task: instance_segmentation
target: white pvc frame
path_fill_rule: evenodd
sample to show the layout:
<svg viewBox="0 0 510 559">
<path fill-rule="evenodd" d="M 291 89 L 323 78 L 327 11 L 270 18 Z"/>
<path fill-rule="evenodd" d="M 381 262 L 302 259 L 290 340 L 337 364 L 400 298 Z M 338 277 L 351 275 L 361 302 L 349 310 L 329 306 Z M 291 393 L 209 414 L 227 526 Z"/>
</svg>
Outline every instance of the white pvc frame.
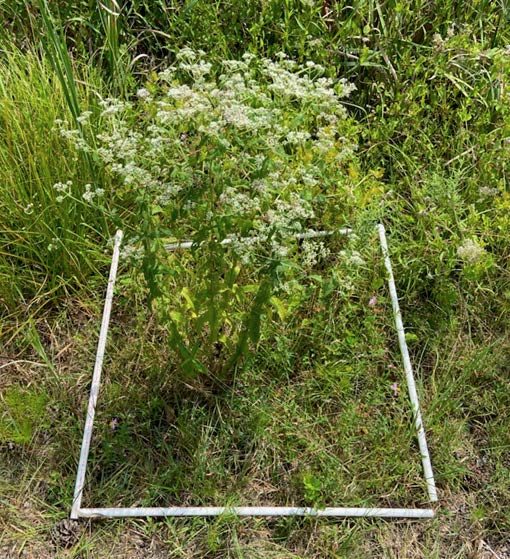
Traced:
<svg viewBox="0 0 510 559">
<path fill-rule="evenodd" d="M 100 382 L 120 252 L 123 233 L 118 229 L 114 239 L 114 246 L 98 344 L 78 467 L 70 519 L 104 517 L 108 518 L 129 517 L 207 517 L 231 514 L 242 516 L 272 516 L 358 517 L 405 518 L 432 518 L 435 513 L 434 508 L 390 508 L 334 507 L 318 508 L 281 506 L 273 507 L 242 506 L 144 507 L 124 508 L 120 507 L 82 508 L 81 503 Z M 384 225 L 377 224 L 381 248 L 387 273 L 387 279 L 398 338 L 415 425 L 426 485 L 429 503 L 434 503 L 438 500 L 434 477 L 424 429 L 413 371 L 406 342 L 405 335 L 388 248 Z M 329 236 L 334 233 L 346 235 L 350 233 L 351 229 L 341 229 L 337 231 L 324 231 L 300 234 L 297 238 L 313 238 Z M 187 241 L 166 245 L 167 250 L 172 251 L 191 248 L 193 242 Z M 232 239 L 224 239 L 221 244 L 230 244 Z"/>
</svg>

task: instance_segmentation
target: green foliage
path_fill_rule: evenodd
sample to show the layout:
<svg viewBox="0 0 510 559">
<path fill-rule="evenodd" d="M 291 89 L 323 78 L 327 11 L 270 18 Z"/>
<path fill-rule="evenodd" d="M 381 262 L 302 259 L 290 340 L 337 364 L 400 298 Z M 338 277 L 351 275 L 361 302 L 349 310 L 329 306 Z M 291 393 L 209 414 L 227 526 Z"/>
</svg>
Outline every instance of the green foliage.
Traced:
<svg viewBox="0 0 510 559">
<path fill-rule="evenodd" d="M 109 255 L 101 252 L 115 224 L 126 229 L 132 274 L 121 272 L 108 354 L 111 359 L 102 392 L 90 472 L 95 501 L 157 505 L 214 503 L 421 505 L 423 485 L 414 434 L 378 251 L 371 235 L 373 220 L 385 220 L 442 504 L 437 520 L 424 527 L 356 522 L 342 527 L 284 521 L 257 524 L 251 533 L 246 524 L 162 524 L 173 555 L 309 557 L 398 557 L 410 549 L 427 557 L 473 555 L 472 540 L 483 541 L 502 556 L 509 527 L 508 454 L 510 272 L 510 195 L 508 190 L 510 33 L 507 2 L 354 1 L 256 0 L 88 2 L 49 1 L 51 21 L 38 1 L 0 1 L 5 46 L 0 64 L 0 296 L 9 316 L 1 322 L 6 354 L 28 354 L 46 364 L 39 391 L 8 389 L 2 403 L 3 441 L 16 444 L 1 464 L 10 523 L 28 540 L 39 537 L 18 511 L 34 492 L 45 519 L 68 505 L 75 465 L 68 449 L 79 444 L 84 363 L 94 361 L 98 307 Z M 244 52 L 277 60 L 281 51 L 299 62 L 321 64 L 328 79 L 348 78 L 358 89 L 341 101 L 349 115 L 334 124 L 335 131 L 359 147 L 341 166 L 322 165 L 318 185 L 288 184 L 265 201 L 269 207 L 280 197 L 320 208 L 302 226 L 318 228 L 353 224 L 360 238 L 288 243 L 274 235 L 286 255 L 276 255 L 271 242 L 257 246 L 255 261 L 243 261 L 238 245 L 221 246 L 217 241 L 233 233 L 251 234 L 258 217 L 224 212 L 217 200 L 223 192 L 253 194 L 246 186 L 258 178 L 250 158 L 268 136 L 237 129 L 221 132 L 228 148 L 204 134 L 218 106 L 207 105 L 195 119 L 180 118 L 189 101 L 167 97 L 169 90 L 196 82 L 184 69 L 160 76 L 185 47 L 205 50 L 212 67 L 205 81 L 217 83 L 224 59 L 241 59 Z M 138 133 L 136 167 L 146 172 L 153 160 L 160 169 L 150 178 L 184 187 L 169 205 L 156 200 L 139 175 L 125 183 L 127 158 L 108 162 L 98 150 L 126 146 L 127 131 Z M 307 145 L 295 149 L 278 139 L 259 174 L 270 173 L 275 160 L 288 180 L 307 164 Z M 293 101 L 278 105 L 293 131 L 313 130 L 313 110 Z M 170 114 L 164 137 L 173 140 L 155 156 L 149 149 L 150 129 L 162 108 Z M 48 424 L 42 398 L 50 386 L 58 392 L 60 421 Z M 90 535 L 91 554 L 113 538 L 111 525 Z M 192 252 L 165 253 L 163 245 L 192 237 Z M 53 331 L 44 337 L 35 327 L 45 306 Z M 17 382 L 18 369 L 1 369 L 4 377 Z M 97 137 L 119 133 L 118 147 Z M 40 424 L 48 431 L 48 442 L 34 437 Z M 247 93 L 242 103 L 259 109 L 259 101 Z M 55 316 L 56 303 L 69 307 L 69 314 Z M 38 488 L 37 480 L 49 480 L 49 491 Z M 147 313 L 146 292 L 152 297 L 152 313 Z M 17 443 L 31 450 L 20 458 Z M 14 417 L 31 416 L 29 427 Z M 112 94 L 126 104 L 105 101 Z M 141 529 L 154 536 L 150 522 Z"/>
<path fill-rule="evenodd" d="M 76 126 L 80 128 L 78 117 L 81 113 L 79 100 L 77 86 L 70 56 L 63 36 L 52 17 L 46 0 L 39 0 L 39 7 L 45 32 L 45 37 L 43 43 L 44 48 L 48 58 L 51 63 L 58 78 L 70 112 L 74 120 Z"/>
<path fill-rule="evenodd" d="M 43 392 L 32 389 L 23 389 L 16 387 L 11 387 L 3 392 L 0 402 L 0 442 L 3 443 L 9 442 L 19 444 L 26 444 L 30 443 L 34 435 L 39 429 L 43 429 L 48 427 L 48 420 L 46 412 L 46 407 L 48 403 L 48 396 Z"/>
<path fill-rule="evenodd" d="M 9 52 L 4 50 L 0 62 L 0 177 L 2 192 L 0 203 L 0 256 L 1 296 L 8 307 L 12 308 L 26 297 L 30 299 L 37 294 L 62 292 L 65 285 L 72 290 L 84 284 L 103 257 L 97 250 L 97 240 L 108 235 L 112 217 L 107 218 L 108 184 L 98 170 L 93 170 L 87 157 L 76 150 L 75 139 L 63 138 L 54 124 L 63 117 L 70 117 L 68 101 L 51 67 L 34 54 L 23 54 L 18 51 Z M 97 205 L 89 203 L 82 197 L 88 183 L 103 187 L 106 192 Z M 86 99 L 86 90 L 80 93 Z M 64 183 L 57 185 L 64 176 Z"/>
<path fill-rule="evenodd" d="M 103 55 L 108 62 L 108 75 L 112 84 L 114 93 L 119 96 L 126 97 L 133 83 L 130 68 L 131 62 L 128 50 L 128 45 L 122 43 L 121 34 L 121 5 L 115 0 L 97 1 L 97 7 L 99 14 L 104 37 L 104 44 L 102 48 Z"/>
</svg>

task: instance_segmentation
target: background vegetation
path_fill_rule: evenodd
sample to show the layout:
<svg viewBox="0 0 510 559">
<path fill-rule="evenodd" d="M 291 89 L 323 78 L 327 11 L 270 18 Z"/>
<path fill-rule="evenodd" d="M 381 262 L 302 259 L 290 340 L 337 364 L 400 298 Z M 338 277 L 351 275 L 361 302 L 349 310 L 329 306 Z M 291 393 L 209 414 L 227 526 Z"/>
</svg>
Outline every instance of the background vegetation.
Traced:
<svg viewBox="0 0 510 559">
<path fill-rule="evenodd" d="M 54 2 L 0 1 L 0 297 L 2 302 L 0 385 L 0 515 L 2 552 L 6 557 L 509 557 L 510 505 L 509 412 L 510 196 L 508 188 L 510 33 L 508 4 L 504 1 L 440 2 L 268 0 Z M 155 73 L 174 61 L 176 51 L 185 46 L 204 50 L 214 62 L 248 53 L 272 57 L 282 51 L 302 62 L 310 60 L 325 66 L 330 77 L 347 78 L 358 88 L 343 104 L 357 125 L 359 147 L 351 178 L 360 197 L 378 200 L 378 212 L 387 226 L 441 499 L 436 520 L 427 523 L 293 520 L 237 520 L 91 523 L 76 528 L 60 521 L 68 515 L 109 256 L 108 240 L 119 224 L 132 235 L 139 225 L 132 201 L 97 160 L 76 148 L 76 137 L 61 136 L 57 118 L 79 125 L 79 114 L 89 109 L 97 126 L 100 100 L 110 96 L 132 101 L 139 87 L 151 88 Z M 115 505 L 221 502 L 323 504 L 336 502 L 421 505 L 424 493 L 379 256 L 370 235 L 363 236 L 357 251 L 367 264 L 353 271 L 339 255 L 300 279 L 294 299 L 268 307 L 261 333 L 261 344 L 226 388 L 215 386 L 202 377 L 182 382 L 173 353 L 147 306 L 147 294 L 139 271 L 125 264 L 121 271 L 89 477 L 88 500 Z M 87 183 L 105 191 L 92 205 L 82 194 Z M 69 180 L 64 200 L 54 185 Z M 350 248 L 335 240 L 331 254 Z"/>
</svg>

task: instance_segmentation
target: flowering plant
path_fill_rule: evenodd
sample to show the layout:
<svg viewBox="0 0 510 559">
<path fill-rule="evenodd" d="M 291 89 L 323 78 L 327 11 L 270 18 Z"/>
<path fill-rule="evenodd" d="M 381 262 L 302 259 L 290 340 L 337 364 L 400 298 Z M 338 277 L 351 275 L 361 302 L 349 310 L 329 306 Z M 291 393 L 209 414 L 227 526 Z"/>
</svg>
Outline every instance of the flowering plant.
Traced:
<svg viewBox="0 0 510 559">
<path fill-rule="evenodd" d="M 300 249 L 292 237 L 319 229 L 335 229 L 350 221 L 356 195 L 354 185 L 358 175 L 356 163 L 356 130 L 341 101 L 354 87 L 345 81 L 325 77 L 325 68 L 311 62 L 302 66 L 282 55 L 275 61 L 245 54 L 241 60 L 225 60 L 215 72 L 203 53 L 185 49 L 178 53 L 176 62 L 137 92 L 137 100 L 129 103 L 109 98 L 102 103 L 103 130 L 94 136 L 93 149 L 118 182 L 120 191 L 135 193 L 139 232 L 132 237 L 127 252 L 140 258 L 155 307 L 167 325 L 186 371 L 226 372 L 259 336 L 260 316 L 276 284 L 292 266 L 286 265 Z M 192 267 L 187 256 L 170 256 L 163 245 L 170 240 L 192 239 Z M 325 256 L 325 246 L 308 241 L 302 248 L 305 264 L 312 265 Z M 222 354 L 217 364 L 211 362 L 212 356 Z"/>
</svg>

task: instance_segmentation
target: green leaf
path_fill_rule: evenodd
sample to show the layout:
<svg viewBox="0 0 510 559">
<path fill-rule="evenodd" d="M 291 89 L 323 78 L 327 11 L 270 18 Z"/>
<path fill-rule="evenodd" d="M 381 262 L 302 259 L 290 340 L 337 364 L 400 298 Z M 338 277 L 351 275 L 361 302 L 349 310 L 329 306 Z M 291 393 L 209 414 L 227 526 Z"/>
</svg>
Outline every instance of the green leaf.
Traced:
<svg viewBox="0 0 510 559">
<path fill-rule="evenodd" d="M 185 300 L 187 304 L 187 308 L 191 310 L 195 310 L 195 305 L 193 300 L 191 296 L 191 293 L 188 287 L 183 287 L 180 293 L 181 295 Z"/>
<path fill-rule="evenodd" d="M 417 342 L 419 339 L 417 335 L 413 333 L 409 332 L 406 332 L 405 335 L 406 342 L 411 344 Z"/>
<path fill-rule="evenodd" d="M 279 316 L 280 320 L 284 321 L 286 318 L 288 314 L 288 310 L 284 303 L 278 298 L 275 296 L 270 297 L 270 302 L 277 312 L 278 316 Z"/>
<path fill-rule="evenodd" d="M 182 324 L 184 320 L 183 319 L 183 314 L 177 311 L 170 311 L 169 316 L 170 314 L 171 319 L 177 324 Z"/>
</svg>

